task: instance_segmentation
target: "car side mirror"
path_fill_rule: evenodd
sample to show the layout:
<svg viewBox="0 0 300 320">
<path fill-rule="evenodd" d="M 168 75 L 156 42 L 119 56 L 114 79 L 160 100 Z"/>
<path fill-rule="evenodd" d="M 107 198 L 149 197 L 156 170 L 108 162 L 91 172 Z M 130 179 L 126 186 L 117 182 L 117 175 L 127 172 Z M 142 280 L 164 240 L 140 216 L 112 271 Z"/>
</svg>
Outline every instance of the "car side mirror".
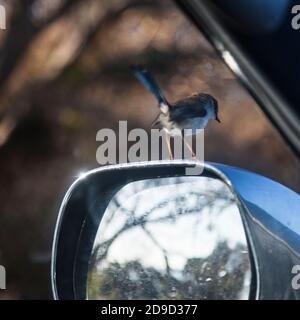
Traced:
<svg viewBox="0 0 300 320">
<path fill-rule="evenodd" d="M 299 299 L 299 294 L 291 284 L 291 271 L 294 265 L 300 264 L 299 252 L 300 222 L 297 216 L 300 211 L 300 196 L 289 189 L 267 178 L 242 170 L 218 164 L 206 163 L 200 176 L 186 176 L 186 169 L 198 165 L 196 161 L 175 160 L 146 162 L 108 166 L 93 170 L 78 179 L 69 189 L 62 203 L 55 231 L 52 258 L 52 286 L 55 299 L 245 299 Z"/>
</svg>

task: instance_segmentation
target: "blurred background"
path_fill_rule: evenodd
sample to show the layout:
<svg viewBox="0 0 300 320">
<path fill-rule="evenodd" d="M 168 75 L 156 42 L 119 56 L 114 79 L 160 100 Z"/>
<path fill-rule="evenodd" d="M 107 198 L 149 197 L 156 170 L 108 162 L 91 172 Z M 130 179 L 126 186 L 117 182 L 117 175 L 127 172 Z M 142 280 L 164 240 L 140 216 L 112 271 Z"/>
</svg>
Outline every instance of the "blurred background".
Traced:
<svg viewBox="0 0 300 320">
<path fill-rule="evenodd" d="M 146 65 L 152 70 L 170 101 L 201 91 L 213 94 L 219 100 L 221 124 L 211 123 L 205 134 L 205 159 L 245 168 L 272 178 L 300 192 L 300 164 L 261 112 L 254 101 L 223 63 L 206 40 L 171 0 L 1 0 L 7 10 L 7 29 L 0 31 L 0 186 L 0 264 L 7 268 L 7 290 L 0 290 L 0 299 L 51 299 L 50 280 L 50 258 L 53 233 L 59 207 L 65 191 L 80 172 L 97 167 L 96 151 L 99 144 L 96 140 L 96 132 L 102 128 L 118 128 L 118 120 L 127 120 L 129 129 L 138 127 L 148 129 L 158 112 L 155 100 L 136 80 L 130 72 L 129 65 L 138 63 Z"/>
</svg>

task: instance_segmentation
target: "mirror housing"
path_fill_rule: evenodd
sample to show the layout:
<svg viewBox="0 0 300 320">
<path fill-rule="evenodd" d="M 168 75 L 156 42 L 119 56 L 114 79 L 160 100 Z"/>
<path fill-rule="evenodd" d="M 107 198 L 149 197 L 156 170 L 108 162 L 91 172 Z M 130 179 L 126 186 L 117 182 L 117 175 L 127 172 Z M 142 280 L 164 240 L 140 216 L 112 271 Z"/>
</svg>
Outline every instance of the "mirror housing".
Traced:
<svg viewBox="0 0 300 320">
<path fill-rule="evenodd" d="M 300 299 L 300 292 L 293 290 L 291 273 L 293 266 L 300 264 L 300 220 L 298 216 L 300 209 L 300 196 L 291 190 L 265 177 L 243 170 L 224 165 L 212 163 L 205 163 L 202 175 L 220 180 L 228 186 L 236 198 L 239 208 L 244 227 L 249 249 L 252 274 L 250 293 L 249 299 Z M 75 181 L 67 192 L 61 206 L 56 226 L 53 245 L 52 255 L 51 276 L 54 299 L 86 299 L 88 264 L 99 224 L 110 200 L 117 191 L 128 183 L 135 181 L 161 177 L 174 177 L 186 175 L 186 168 L 198 166 L 200 162 L 188 160 L 176 160 L 172 161 L 163 161 L 143 162 L 106 166 L 88 172 Z"/>
</svg>

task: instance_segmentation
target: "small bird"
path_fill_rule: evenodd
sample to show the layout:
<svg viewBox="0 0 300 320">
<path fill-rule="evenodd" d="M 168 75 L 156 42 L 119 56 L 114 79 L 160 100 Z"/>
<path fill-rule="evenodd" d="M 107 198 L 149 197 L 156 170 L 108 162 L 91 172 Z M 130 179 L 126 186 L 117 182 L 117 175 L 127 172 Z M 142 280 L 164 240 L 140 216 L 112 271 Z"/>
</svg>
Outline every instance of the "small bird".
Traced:
<svg viewBox="0 0 300 320">
<path fill-rule="evenodd" d="M 184 142 L 192 153 L 193 157 L 195 157 L 193 150 L 185 140 L 183 134 L 183 130 L 190 129 L 191 134 L 195 135 L 197 129 L 204 129 L 210 120 L 214 120 L 221 122 L 218 116 L 218 102 L 212 95 L 205 93 L 198 93 L 180 100 L 172 104 L 168 102 L 150 72 L 145 68 L 141 66 L 133 66 L 132 68 L 135 76 L 156 98 L 159 104 L 160 112 L 157 118 L 153 123 L 153 125 L 160 124 L 165 131 L 171 136 L 181 135 Z M 173 158 L 169 139 L 167 139 L 167 143 L 170 154 L 170 158 Z"/>
</svg>

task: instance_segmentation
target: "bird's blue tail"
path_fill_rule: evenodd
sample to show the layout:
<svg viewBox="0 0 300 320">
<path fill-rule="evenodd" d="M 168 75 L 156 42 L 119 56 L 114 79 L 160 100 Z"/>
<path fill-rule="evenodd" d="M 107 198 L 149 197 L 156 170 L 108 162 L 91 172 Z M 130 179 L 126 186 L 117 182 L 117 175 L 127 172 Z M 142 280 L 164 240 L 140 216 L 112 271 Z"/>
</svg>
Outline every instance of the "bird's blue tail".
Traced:
<svg viewBox="0 0 300 320">
<path fill-rule="evenodd" d="M 158 85 L 151 74 L 146 68 L 139 66 L 133 66 L 132 69 L 137 79 L 155 96 L 160 104 L 164 103 L 164 104 L 168 105 L 168 103 L 166 99 L 162 93 Z"/>
</svg>

